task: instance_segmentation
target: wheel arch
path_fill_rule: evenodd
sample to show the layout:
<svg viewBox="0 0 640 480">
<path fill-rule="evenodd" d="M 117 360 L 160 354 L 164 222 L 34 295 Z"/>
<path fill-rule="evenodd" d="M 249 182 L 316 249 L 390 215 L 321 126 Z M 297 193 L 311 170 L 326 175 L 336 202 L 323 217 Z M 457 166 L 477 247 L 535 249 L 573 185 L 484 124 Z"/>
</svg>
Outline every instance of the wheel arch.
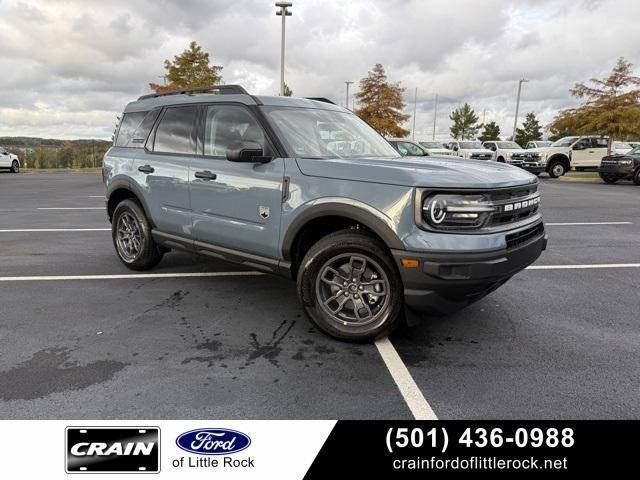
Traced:
<svg viewBox="0 0 640 480">
<path fill-rule="evenodd" d="M 568 156 L 562 153 L 557 153 L 553 155 L 547 160 L 547 166 L 549 167 L 553 162 L 558 161 L 562 162 L 565 165 L 567 172 L 570 168 L 570 161 Z"/>
<path fill-rule="evenodd" d="M 308 247 L 324 235 L 347 228 L 362 228 L 376 237 L 389 249 L 405 249 L 404 245 L 394 230 L 390 220 L 380 212 L 367 205 L 352 201 L 348 203 L 335 201 L 328 201 L 309 207 L 292 221 L 283 237 L 282 246 L 282 254 L 284 259 L 291 262 L 295 266 L 302 258 Z"/>
<path fill-rule="evenodd" d="M 115 209 L 120 202 L 126 199 L 135 199 L 141 206 L 150 224 L 154 226 L 149 209 L 140 190 L 129 182 L 123 179 L 110 182 L 106 195 L 106 205 L 109 221 L 111 221 Z"/>
</svg>

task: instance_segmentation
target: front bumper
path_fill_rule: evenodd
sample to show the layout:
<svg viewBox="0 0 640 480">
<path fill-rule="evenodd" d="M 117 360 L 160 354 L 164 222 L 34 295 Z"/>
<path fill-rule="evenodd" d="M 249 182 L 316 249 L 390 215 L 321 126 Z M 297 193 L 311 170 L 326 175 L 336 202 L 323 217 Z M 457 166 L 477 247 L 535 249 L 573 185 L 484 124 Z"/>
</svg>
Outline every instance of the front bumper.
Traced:
<svg viewBox="0 0 640 480">
<path fill-rule="evenodd" d="M 448 314 L 460 309 L 499 287 L 511 277 L 535 261 L 546 248 L 548 238 L 542 226 L 541 231 L 524 243 L 503 250 L 477 253 L 434 253 L 393 250 L 392 254 L 400 271 L 404 286 L 405 305 L 410 309 L 425 311 L 435 314 Z M 419 268 L 405 268 L 402 263 L 402 258 L 419 260 Z"/>
<path fill-rule="evenodd" d="M 538 164 L 523 163 L 520 167 L 527 171 L 533 173 L 540 173 L 545 172 L 547 166 L 543 166 Z"/>
<path fill-rule="evenodd" d="M 632 177 L 634 172 L 633 165 L 628 165 L 606 164 L 600 166 L 596 171 L 603 174 L 614 175 L 623 178 Z"/>
</svg>

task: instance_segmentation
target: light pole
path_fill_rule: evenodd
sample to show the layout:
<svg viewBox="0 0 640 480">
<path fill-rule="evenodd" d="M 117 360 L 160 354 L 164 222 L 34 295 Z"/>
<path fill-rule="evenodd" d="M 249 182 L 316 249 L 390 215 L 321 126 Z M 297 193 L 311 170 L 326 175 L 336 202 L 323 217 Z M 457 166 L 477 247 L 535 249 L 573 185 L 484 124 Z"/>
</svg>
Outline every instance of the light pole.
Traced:
<svg viewBox="0 0 640 480">
<path fill-rule="evenodd" d="M 518 87 L 517 98 L 515 115 L 514 122 L 513 132 L 512 137 L 512 141 L 515 141 L 517 125 L 518 118 L 519 108 L 521 93 L 522 83 L 526 83 L 530 81 L 526 79 L 520 79 L 519 82 Z"/>
<path fill-rule="evenodd" d="M 438 105 L 438 95 L 436 92 L 435 96 L 434 113 L 433 125 L 433 129 L 432 140 L 435 140 L 436 130 L 437 111 Z"/>
<path fill-rule="evenodd" d="M 345 81 L 346 87 L 346 101 L 345 106 L 348 110 L 349 108 L 349 92 L 350 84 L 352 84 L 355 82 L 351 81 Z"/>
<path fill-rule="evenodd" d="M 416 119 L 417 101 L 417 97 L 418 89 L 416 86 L 414 93 L 414 100 L 413 117 L 412 138 L 412 140 L 415 140 L 415 135 Z"/>
<path fill-rule="evenodd" d="M 283 96 L 285 92 L 284 89 L 285 84 L 284 79 L 285 45 L 285 25 L 286 17 L 292 15 L 291 11 L 288 10 L 288 7 L 292 7 L 292 2 L 280 1 L 275 3 L 275 5 L 278 9 L 276 15 L 282 17 L 281 50 L 281 64 L 280 87 L 280 95 Z"/>
</svg>

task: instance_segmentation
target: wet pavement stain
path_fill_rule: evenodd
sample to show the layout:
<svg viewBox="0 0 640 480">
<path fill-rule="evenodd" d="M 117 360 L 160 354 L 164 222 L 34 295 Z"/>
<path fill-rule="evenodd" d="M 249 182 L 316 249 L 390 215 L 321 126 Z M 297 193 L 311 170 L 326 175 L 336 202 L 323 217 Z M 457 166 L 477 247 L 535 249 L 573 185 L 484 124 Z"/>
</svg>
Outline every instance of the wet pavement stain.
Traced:
<svg viewBox="0 0 640 480">
<path fill-rule="evenodd" d="M 281 324 L 274 331 L 270 340 L 262 345 L 254 332 L 250 334 L 251 340 L 250 345 L 253 350 L 250 352 L 245 365 L 251 365 L 259 358 L 265 358 L 272 364 L 277 367 L 279 366 L 277 358 L 282 351 L 281 343 L 295 325 L 296 321 L 292 321 L 286 329 L 287 320 L 283 320 Z"/>
<path fill-rule="evenodd" d="M 5 401 L 18 400 L 30 400 L 42 398 L 55 393 L 79 390 L 111 380 L 115 374 L 131 364 L 109 360 L 100 360 L 81 365 L 76 361 L 69 360 L 71 349 L 64 347 L 55 347 L 36 352 L 31 358 L 19 364 L 13 369 L 0 372 L 0 399 Z"/>
</svg>

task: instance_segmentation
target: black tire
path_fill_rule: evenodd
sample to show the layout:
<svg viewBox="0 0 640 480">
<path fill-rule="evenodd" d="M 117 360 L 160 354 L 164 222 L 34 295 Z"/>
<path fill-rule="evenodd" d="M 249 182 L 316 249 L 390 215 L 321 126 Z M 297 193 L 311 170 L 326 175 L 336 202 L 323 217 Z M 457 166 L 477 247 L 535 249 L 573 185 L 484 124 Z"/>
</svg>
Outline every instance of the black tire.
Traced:
<svg viewBox="0 0 640 480">
<path fill-rule="evenodd" d="M 325 333 L 339 340 L 354 342 L 370 342 L 388 335 L 402 322 L 403 286 L 397 267 L 384 245 L 368 234 L 355 230 L 342 230 L 325 236 L 312 246 L 303 258 L 297 277 L 297 291 L 305 312 L 312 322 Z"/>
<path fill-rule="evenodd" d="M 600 178 L 606 183 L 608 184 L 612 184 L 616 183 L 619 179 L 620 178 L 614 175 L 602 173 L 599 173 Z"/>
<path fill-rule="evenodd" d="M 112 220 L 112 238 L 116 252 L 121 261 L 129 268 L 135 270 L 147 270 L 156 266 L 161 260 L 163 255 L 153 239 L 151 233 L 151 227 L 142 208 L 136 200 L 126 199 L 119 203 L 115 209 Z"/>
<path fill-rule="evenodd" d="M 531 173 L 535 176 L 538 177 L 540 174 L 540 172 L 529 172 Z"/>
<path fill-rule="evenodd" d="M 637 169 L 634 175 L 633 180 L 634 184 L 636 185 L 640 185 L 640 168 L 638 169 Z"/>
<path fill-rule="evenodd" d="M 11 170 L 12 173 L 19 173 L 20 169 L 19 162 L 16 160 L 15 159 L 12 163 Z"/>
<path fill-rule="evenodd" d="M 497 158 L 497 162 L 501 163 L 505 163 L 505 159 L 501 156 Z"/>
<path fill-rule="evenodd" d="M 565 163 L 561 161 L 555 160 L 550 163 L 548 167 L 548 173 L 551 178 L 557 178 L 564 175 L 566 172 L 566 168 Z"/>
</svg>

